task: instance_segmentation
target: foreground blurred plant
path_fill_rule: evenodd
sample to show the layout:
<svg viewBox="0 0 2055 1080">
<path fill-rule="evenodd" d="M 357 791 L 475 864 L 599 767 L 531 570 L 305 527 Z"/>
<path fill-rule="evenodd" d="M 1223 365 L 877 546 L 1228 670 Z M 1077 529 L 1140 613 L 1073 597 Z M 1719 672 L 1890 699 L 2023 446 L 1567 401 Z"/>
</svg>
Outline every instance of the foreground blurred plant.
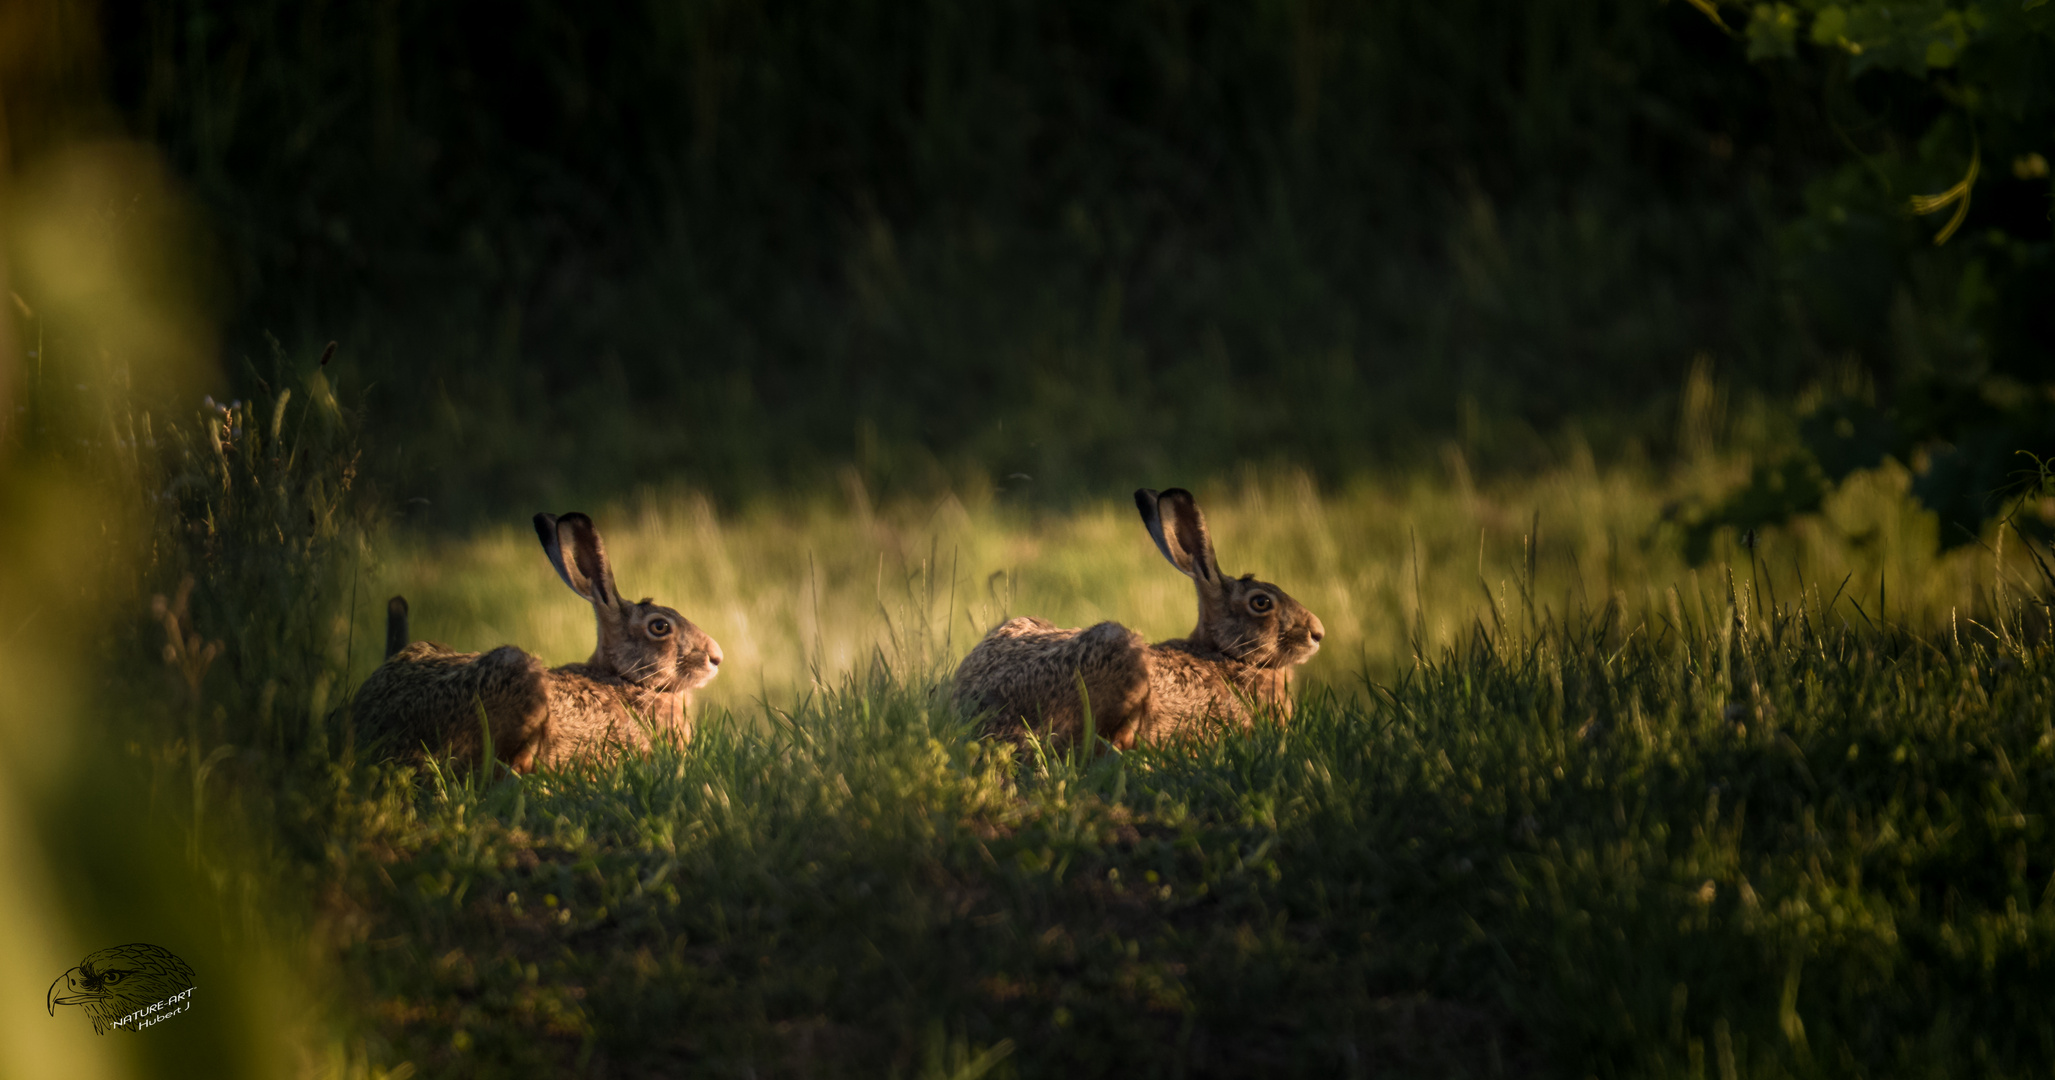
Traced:
<svg viewBox="0 0 2055 1080">
<path fill-rule="evenodd" d="M 213 345 L 199 314 L 184 203 L 153 155 L 52 106 L 52 84 L 99 67 L 75 47 L 92 14 L 80 4 L 15 5 L 0 22 L 0 88 L 7 96 L 8 129 L 0 157 L 0 270 L 9 294 L 0 309 L 0 489 L 10 510 L 0 529 L 0 588 L 11 632 L 0 638 L 0 676 L 11 689 L 0 705 L 0 904 L 0 975 L 9 986 L 35 985 L 118 942 L 147 942 L 189 964 L 206 990 L 193 1008 L 144 1034 L 98 1036 L 76 1016 L 15 1009 L 0 1017 L 0 1075 L 273 1077 L 292 1072 L 289 1043 L 317 1018 L 295 983 L 279 978 L 275 880 L 252 865 L 247 816 L 213 814 L 205 779 L 226 754 L 202 753 L 230 685 L 219 673 L 237 645 L 207 610 L 225 576 L 178 554 L 162 506 L 159 443 L 132 403 L 187 398 L 212 368 Z M 147 758 L 191 779 L 194 803 L 164 796 L 140 760 Z M 300 957 L 300 976 L 319 970 Z"/>
<path fill-rule="evenodd" d="M 336 707 L 354 643 L 346 616 L 357 574 L 367 556 L 373 506 L 359 484 L 355 417 L 339 405 L 326 372 L 336 349 L 332 343 L 315 366 L 295 378 L 301 392 L 253 376 L 259 390 L 250 400 L 221 405 L 209 399 L 191 417 L 161 419 L 144 410 L 120 418 L 137 432 L 120 456 L 138 500 L 149 561 L 140 571 L 145 581 L 181 580 L 173 602 L 158 597 L 151 611 L 172 639 L 164 653 L 185 683 L 191 718 L 186 754 L 197 762 L 201 744 L 222 744 L 281 763 L 343 751 L 348 741 Z M 205 683 L 206 668 L 218 660 L 228 677 Z M 275 370 L 282 376 L 290 370 L 281 357 Z"/>
<path fill-rule="evenodd" d="M 217 747 L 201 760 L 199 719 L 206 673 L 221 652 L 220 640 L 203 641 L 200 635 L 186 629 L 191 623 L 189 604 L 194 585 L 194 577 L 189 572 L 181 581 L 174 599 L 168 600 L 161 594 L 152 597 L 151 611 L 165 631 L 164 661 L 182 676 L 186 686 L 187 708 L 186 748 L 189 763 L 192 792 L 192 819 L 188 849 L 189 859 L 199 861 L 205 813 L 205 780 L 213 766 L 230 752 L 229 746 Z"/>
</svg>

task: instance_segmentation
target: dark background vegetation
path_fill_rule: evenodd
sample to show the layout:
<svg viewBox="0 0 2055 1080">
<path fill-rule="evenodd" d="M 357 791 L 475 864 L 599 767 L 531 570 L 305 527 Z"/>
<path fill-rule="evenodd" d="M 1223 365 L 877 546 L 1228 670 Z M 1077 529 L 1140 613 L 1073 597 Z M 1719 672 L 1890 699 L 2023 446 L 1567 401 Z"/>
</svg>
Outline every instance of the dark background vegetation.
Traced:
<svg viewBox="0 0 2055 1080">
<path fill-rule="evenodd" d="M 732 500 L 853 463 L 873 488 L 923 488 L 978 475 L 1042 500 L 1255 461 L 1293 461 L 1330 478 L 1425 455 L 1450 436 L 1483 468 L 1527 465 L 1569 424 L 1601 451 L 1674 449 L 1675 395 L 1701 352 L 1730 383 L 1781 399 L 1822 384 L 1864 437 L 1833 447 L 1831 421 L 1776 481 L 1713 517 L 1739 524 L 1804 510 L 1847 469 L 1960 441 L 1966 428 L 2005 430 L 1922 498 L 1973 524 L 2019 448 L 2055 446 L 2044 400 L 2052 275 L 2046 177 L 2014 176 L 2005 163 L 2053 141 L 2047 13 L 2007 11 L 1941 68 L 1918 60 L 1947 4 L 1913 4 L 1866 55 L 1763 36 L 1782 4 L 1732 33 L 1687 3 L 1628 0 L 1149 3 L 301 3 L 278 0 L 113 0 L 72 30 L 99 35 L 98 57 L 69 77 L 114 103 L 87 122 L 158 144 L 210 213 L 217 272 L 207 279 L 243 394 L 284 355 L 303 360 L 335 338 L 373 421 L 373 462 L 451 521 L 504 505 L 682 481 Z M 1978 152 L 1986 164 L 1960 238 L 1939 249 L 1904 201 L 1951 185 Z M 40 132 L 16 125 L 15 156 L 33 155 Z"/>
<path fill-rule="evenodd" d="M 1293 460 L 1332 478 L 1410 454 L 1424 436 L 1457 436 L 1475 456 L 1516 465 L 1571 419 L 1604 450 L 1640 436 L 1663 450 L 1673 397 L 1698 351 L 1744 383 L 1788 392 L 1821 370 L 1835 346 L 1793 334 L 1769 238 L 1808 178 L 1842 155 L 1817 120 L 1818 75 L 1798 65 L 1760 71 L 1697 10 L 1640 0 L 1191 3 L 324 3 L 164 1 L 105 5 L 105 66 L 122 125 L 162 146 L 214 215 L 228 353 L 269 371 L 273 340 L 301 360 L 338 337 L 344 369 L 367 385 L 376 444 L 442 512 L 679 479 L 731 499 L 851 461 L 882 488 L 983 471 L 1046 497 L 1153 476 L 1192 477 L 1248 460 Z"/>
</svg>

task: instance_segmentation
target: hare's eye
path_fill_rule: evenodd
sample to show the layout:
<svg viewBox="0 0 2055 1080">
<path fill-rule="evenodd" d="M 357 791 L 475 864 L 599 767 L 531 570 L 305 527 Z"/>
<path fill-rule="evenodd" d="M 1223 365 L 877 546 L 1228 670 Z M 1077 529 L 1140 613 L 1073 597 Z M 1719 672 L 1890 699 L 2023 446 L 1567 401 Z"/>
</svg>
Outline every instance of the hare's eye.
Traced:
<svg viewBox="0 0 2055 1080">
<path fill-rule="evenodd" d="M 652 636 L 661 638 L 670 634 L 672 627 L 669 621 L 660 617 L 649 619 L 646 625 L 647 632 Z"/>
<path fill-rule="evenodd" d="M 1275 606 L 1272 598 L 1265 594 L 1257 593 L 1250 597 L 1247 604 L 1251 611 L 1258 613 L 1267 613 Z"/>
</svg>

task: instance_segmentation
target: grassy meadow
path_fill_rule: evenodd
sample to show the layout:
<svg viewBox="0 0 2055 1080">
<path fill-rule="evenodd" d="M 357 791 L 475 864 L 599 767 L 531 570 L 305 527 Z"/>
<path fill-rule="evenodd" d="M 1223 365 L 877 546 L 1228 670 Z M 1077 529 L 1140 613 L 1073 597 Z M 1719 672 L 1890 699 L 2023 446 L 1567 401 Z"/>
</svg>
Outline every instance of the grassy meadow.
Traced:
<svg viewBox="0 0 2055 1080">
<path fill-rule="evenodd" d="M 1319 614 L 1331 635 L 1320 656 L 1300 670 L 1304 685 L 1347 692 L 1402 677 L 1415 661 L 1467 643 L 1480 628 L 1489 635 L 1611 609 L 1609 634 L 1658 629 L 1676 605 L 1725 604 L 1735 589 L 1761 604 L 1833 601 L 1833 623 L 1945 626 L 1952 619 L 1988 619 L 2005 594 L 2036 578 L 2032 558 L 2008 532 L 1940 553 L 1935 520 L 1905 496 L 1910 475 L 1896 467 L 1857 477 L 1830 500 L 1823 514 L 1760 533 L 1752 552 L 1729 530 L 1718 537 L 1715 562 L 1694 568 L 1682 556 L 1682 512 L 1746 478 L 1746 455 L 1711 456 L 1675 470 L 1633 463 L 1602 468 L 1574 447 L 1562 465 L 1479 487 L 1452 444 L 1443 470 L 1364 481 L 1322 492 L 1305 473 L 1250 471 L 1197 489 L 1225 567 L 1276 582 Z M 1016 505 L 982 492 L 874 506 L 853 470 L 835 494 L 762 503 L 725 514 L 704 496 L 650 492 L 594 512 L 624 590 L 676 606 L 720 641 L 730 661 L 700 701 L 737 712 L 790 701 L 876 663 L 903 674 L 936 677 L 1004 618 L 1033 613 L 1072 627 L 1115 619 L 1158 641 L 1190 631 L 1197 611 L 1192 586 L 1155 551 L 1125 490 L 1067 511 Z M 554 577 L 525 518 L 458 537 L 395 533 L 380 542 L 355 604 L 356 677 L 376 666 L 387 595 L 409 597 L 414 636 L 473 651 L 515 641 L 556 664 L 585 659 L 594 644 L 590 610 Z"/>
<path fill-rule="evenodd" d="M 1934 519 L 1907 500 L 1902 469 L 1847 484 L 1819 518 L 1714 545 L 1721 558 L 1695 570 L 1680 559 L 1680 508 L 1746 473 L 1746 454 L 1710 453 L 1678 468 L 1600 467 L 1572 448 L 1561 465 L 1498 484 L 1471 482 L 1453 450 L 1445 472 L 1324 492 L 1298 474 L 1249 474 L 1198 488 L 1225 564 L 1276 580 L 1323 616 L 1328 646 L 1304 668 L 1298 717 L 1215 742 L 1083 759 L 1013 761 L 947 708 L 945 674 L 983 629 L 1009 613 L 1039 613 L 1073 626 L 1115 617 L 1160 638 L 1189 629 L 1194 599 L 1117 498 L 1063 512 L 1012 507 L 991 496 L 872 506 L 853 478 L 837 493 L 723 514 L 702 498 L 649 493 L 596 514 L 625 589 L 673 602 L 721 640 L 728 657 L 689 750 L 516 779 L 435 772 L 414 787 L 357 786 L 333 808 L 327 919 L 357 1036 L 343 1060 L 434 1075 L 1026 1075 L 1118 1071 L 1152 1075 L 2032 1075 L 2055 1045 L 2041 1000 L 2055 927 L 2047 837 L 2055 746 L 2043 571 L 2015 534 L 1937 554 Z M 516 641 L 559 663 L 589 650 L 590 618 L 547 569 L 524 522 L 465 537 L 381 536 L 352 637 L 379 641 L 376 613 L 389 589 L 414 602 L 416 633 L 467 649 Z"/>
</svg>

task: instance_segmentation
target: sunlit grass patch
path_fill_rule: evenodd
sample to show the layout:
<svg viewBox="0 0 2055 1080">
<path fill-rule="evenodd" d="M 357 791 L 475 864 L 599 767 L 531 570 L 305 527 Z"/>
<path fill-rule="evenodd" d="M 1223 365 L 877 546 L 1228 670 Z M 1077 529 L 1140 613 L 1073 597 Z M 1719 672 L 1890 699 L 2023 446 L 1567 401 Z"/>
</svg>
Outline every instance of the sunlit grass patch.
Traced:
<svg viewBox="0 0 2055 1080">
<path fill-rule="evenodd" d="M 1712 563 L 1694 568 L 1684 560 L 1679 510 L 1731 480 L 1737 464 L 1710 462 L 1668 473 L 1631 462 L 1602 469 L 1580 454 L 1560 468 L 1480 486 L 1463 474 L 1419 474 L 1322 492 L 1301 473 L 1255 474 L 1198 489 L 1225 569 L 1272 579 L 1320 615 L 1329 632 L 1322 653 L 1301 670 L 1306 685 L 1352 688 L 1366 670 L 1383 680 L 1484 628 L 1533 627 L 1546 617 L 1615 609 L 1620 633 L 1659 622 L 1676 603 L 1827 604 L 1833 621 L 1929 627 L 1981 616 L 2035 577 L 2017 539 L 2004 557 L 1976 544 L 1938 553 L 1933 516 L 1907 498 L 1907 474 L 1892 468 L 1851 479 L 1819 514 L 1747 538 L 1721 533 Z M 740 711 L 764 693 L 778 703 L 873 662 L 934 674 L 957 660 L 992 626 L 1010 615 L 1036 614 L 1071 627 L 1115 619 L 1158 641 L 1188 633 L 1197 618 L 1192 586 L 1156 553 L 1123 491 L 1064 513 L 945 498 L 875 507 L 854 493 L 724 513 L 699 496 L 656 496 L 595 512 L 625 590 L 677 606 L 721 642 L 729 661 L 700 700 Z M 503 525 L 463 538 L 388 538 L 379 572 L 359 592 L 356 638 L 378 641 L 385 595 L 404 592 L 414 604 L 416 635 L 468 650 L 515 642 L 557 664 L 585 658 L 594 644 L 590 613 L 551 574 L 522 513 Z M 357 675 L 376 663 L 375 650 L 360 652 Z"/>
</svg>

